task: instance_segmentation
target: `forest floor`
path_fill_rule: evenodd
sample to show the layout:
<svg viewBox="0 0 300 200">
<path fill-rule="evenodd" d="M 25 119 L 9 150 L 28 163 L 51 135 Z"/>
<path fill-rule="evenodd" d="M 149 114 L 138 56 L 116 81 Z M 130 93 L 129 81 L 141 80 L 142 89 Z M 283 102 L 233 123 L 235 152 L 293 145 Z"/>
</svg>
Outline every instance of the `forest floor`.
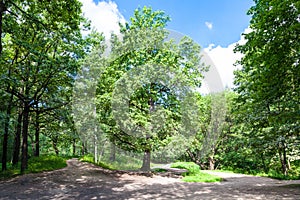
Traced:
<svg viewBox="0 0 300 200">
<path fill-rule="evenodd" d="M 109 171 L 88 163 L 79 162 L 76 158 L 67 161 L 68 167 L 54 171 L 35 174 L 29 174 L 21 176 L 8 180 L 0 182 L 0 199 L 96 199 L 154 199 L 223 199 L 221 200 L 230 199 L 279 199 L 300 199 L 300 180 L 294 181 L 281 181 L 268 178 L 251 176 L 247 175 L 219 172 L 209 172 L 224 178 L 224 181 L 216 183 L 189 183 L 183 182 L 178 178 L 163 177 L 156 175 L 149 177 L 133 172 Z"/>
</svg>

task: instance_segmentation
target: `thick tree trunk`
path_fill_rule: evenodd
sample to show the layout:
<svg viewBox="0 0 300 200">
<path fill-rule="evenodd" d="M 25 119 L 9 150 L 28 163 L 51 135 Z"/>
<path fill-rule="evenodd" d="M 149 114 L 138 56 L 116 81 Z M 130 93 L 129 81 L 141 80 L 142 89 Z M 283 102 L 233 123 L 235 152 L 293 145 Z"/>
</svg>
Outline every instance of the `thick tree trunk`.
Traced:
<svg viewBox="0 0 300 200">
<path fill-rule="evenodd" d="M 143 163 L 141 169 L 143 171 L 149 171 L 151 170 L 150 165 L 151 155 L 151 151 L 149 150 L 145 150 L 144 153 Z"/>
<path fill-rule="evenodd" d="M 36 125 L 35 130 L 35 149 L 34 156 L 39 157 L 40 151 L 39 139 L 40 131 L 39 116 L 39 111 L 36 111 L 36 117 L 35 122 L 36 120 L 35 127 Z"/>
<path fill-rule="evenodd" d="M 21 143 L 21 139 L 22 123 L 22 118 L 23 116 L 22 109 L 19 109 L 18 117 L 17 122 L 16 132 L 14 140 L 14 145 L 13 158 L 12 162 L 13 166 L 16 166 L 18 164 L 19 160 L 20 149 Z"/>
<path fill-rule="evenodd" d="M 25 102 L 24 104 L 23 117 L 22 137 L 22 147 L 21 164 L 21 174 L 23 174 L 27 168 L 28 154 L 28 133 L 29 121 L 29 117 L 30 107 L 29 102 Z"/>
</svg>

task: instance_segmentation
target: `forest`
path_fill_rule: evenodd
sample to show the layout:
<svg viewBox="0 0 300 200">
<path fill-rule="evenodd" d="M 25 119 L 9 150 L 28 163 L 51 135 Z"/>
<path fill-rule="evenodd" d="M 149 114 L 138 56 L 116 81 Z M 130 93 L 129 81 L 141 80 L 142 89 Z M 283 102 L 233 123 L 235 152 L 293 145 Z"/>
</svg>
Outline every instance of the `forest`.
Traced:
<svg viewBox="0 0 300 200">
<path fill-rule="evenodd" d="M 125 168 L 146 171 L 150 171 L 153 163 L 194 162 L 202 169 L 219 170 L 227 170 L 250 174 L 261 174 L 282 179 L 300 179 L 300 9 L 300 2 L 296 0 L 255 0 L 254 6 L 250 8 L 247 14 L 251 16 L 250 26 L 251 32 L 244 34 L 247 43 L 236 45 L 235 51 L 243 54 L 242 60 L 237 60 L 234 83 L 236 87 L 213 93 L 201 94 L 198 90 L 203 83 L 205 74 L 210 68 L 202 59 L 201 52 L 202 48 L 189 37 L 184 36 L 178 41 L 169 38 L 168 24 L 171 16 L 161 10 L 154 10 L 150 7 L 137 8 L 128 22 L 120 24 L 120 33 L 112 33 L 110 38 L 105 38 L 103 33 L 96 31 L 91 25 L 90 21 L 84 17 L 78 0 L 59 1 L 15 0 L 0 0 L 0 139 L 1 175 L 14 170 L 21 174 L 27 173 L 30 164 L 40 157 L 50 156 L 64 158 L 76 157 L 89 159 L 103 167 L 118 168 L 123 164 L 132 165 Z"/>
</svg>

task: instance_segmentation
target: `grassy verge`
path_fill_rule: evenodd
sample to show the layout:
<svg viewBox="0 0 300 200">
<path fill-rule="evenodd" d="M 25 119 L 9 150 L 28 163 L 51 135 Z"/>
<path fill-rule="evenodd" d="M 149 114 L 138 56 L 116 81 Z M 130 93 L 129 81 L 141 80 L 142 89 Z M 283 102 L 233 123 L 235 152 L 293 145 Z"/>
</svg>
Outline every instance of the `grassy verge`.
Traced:
<svg viewBox="0 0 300 200">
<path fill-rule="evenodd" d="M 280 170 L 280 169 L 275 170 L 273 169 L 269 169 L 268 173 L 262 172 L 263 171 L 253 170 L 249 171 L 242 169 L 232 169 L 232 168 L 224 170 L 220 170 L 223 171 L 227 172 L 229 171 L 234 173 L 238 173 L 252 175 L 256 176 L 267 177 L 280 180 L 300 180 L 300 161 L 297 163 L 292 165 L 291 169 L 289 170 L 287 175 L 284 175 Z"/>
<path fill-rule="evenodd" d="M 188 172 L 183 174 L 183 176 L 184 176 L 182 180 L 186 182 L 218 182 L 222 180 L 223 179 L 217 176 L 216 176 L 201 172 L 201 171 L 198 165 L 192 162 L 178 162 L 171 164 L 171 167 L 176 168 L 187 169 L 188 171 Z"/>
<path fill-rule="evenodd" d="M 114 170 L 115 170 L 117 169 L 113 166 L 104 162 L 100 162 L 96 163 L 94 161 L 94 157 L 91 155 L 86 155 L 82 157 L 79 160 L 83 162 L 86 162 L 94 164 L 101 167 L 105 169 Z"/>
<path fill-rule="evenodd" d="M 31 173 L 36 173 L 45 171 L 49 171 L 58 169 L 63 168 L 67 166 L 65 158 L 55 156 L 51 155 L 46 155 L 48 156 L 33 157 L 28 160 L 28 168 L 25 172 L 26 174 Z M 0 172 L 0 180 L 4 180 L 20 175 L 20 164 L 17 165 L 19 166 L 14 167 L 9 164 L 8 163 L 8 168 L 5 172 Z"/>
<path fill-rule="evenodd" d="M 139 170 L 142 165 L 142 161 L 138 159 L 132 157 L 126 156 L 121 156 L 117 157 L 115 161 L 112 162 L 107 160 L 108 159 L 104 159 L 96 163 L 94 161 L 94 157 L 91 155 L 84 155 L 80 160 L 80 161 L 87 162 L 94 164 L 101 167 L 105 169 L 116 170 Z"/>
</svg>

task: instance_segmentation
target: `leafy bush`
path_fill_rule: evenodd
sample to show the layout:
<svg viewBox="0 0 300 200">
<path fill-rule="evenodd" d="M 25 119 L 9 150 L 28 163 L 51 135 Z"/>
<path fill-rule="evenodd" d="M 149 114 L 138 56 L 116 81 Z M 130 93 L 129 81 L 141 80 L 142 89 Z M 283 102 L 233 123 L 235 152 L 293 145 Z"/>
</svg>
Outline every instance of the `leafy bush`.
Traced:
<svg viewBox="0 0 300 200">
<path fill-rule="evenodd" d="M 200 167 L 196 164 L 192 162 L 175 162 L 177 163 L 172 163 L 171 166 L 173 168 L 187 169 L 188 171 L 188 172 L 183 174 L 183 176 L 184 176 L 182 180 L 186 182 L 218 182 L 222 180 L 223 179 L 217 176 L 216 176 L 201 172 L 200 169 Z"/>
<path fill-rule="evenodd" d="M 172 163 L 171 166 L 173 168 L 187 169 L 189 171 L 183 175 L 186 175 L 191 176 L 200 173 L 200 167 L 196 164 L 193 162 L 175 162 L 177 163 Z"/>
</svg>

